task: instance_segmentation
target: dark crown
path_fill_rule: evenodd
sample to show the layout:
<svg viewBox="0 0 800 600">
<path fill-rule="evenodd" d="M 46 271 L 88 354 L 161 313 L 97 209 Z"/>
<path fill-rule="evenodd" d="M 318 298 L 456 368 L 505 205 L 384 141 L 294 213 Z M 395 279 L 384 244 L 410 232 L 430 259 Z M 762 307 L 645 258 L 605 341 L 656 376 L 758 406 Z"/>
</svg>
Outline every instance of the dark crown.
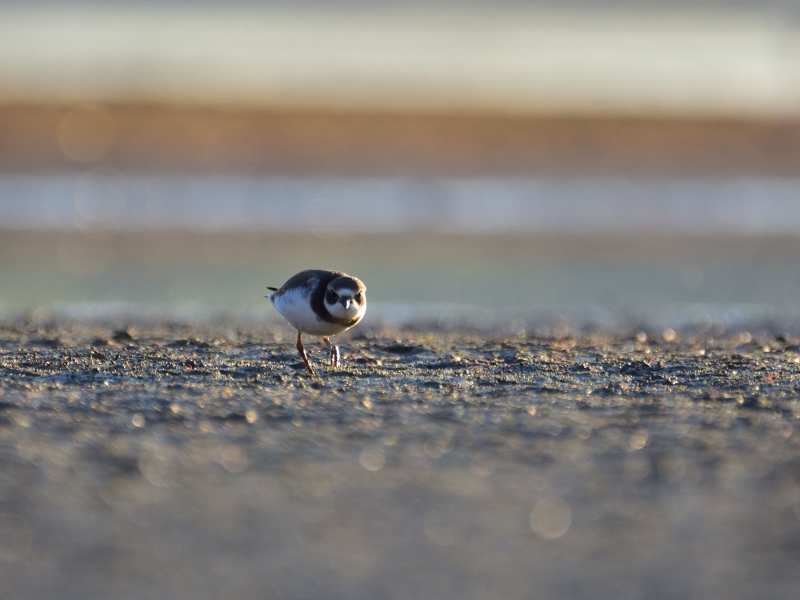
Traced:
<svg viewBox="0 0 800 600">
<path fill-rule="evenodd" d="M 361 281 L 352 277 L 347 276 L 343 277 L 339 277 L 331 282 L 328 286 L 328 289 L 337 292 L 348 290 L 354 293 L 366 291 L 366 288 Z"/>
</svg>

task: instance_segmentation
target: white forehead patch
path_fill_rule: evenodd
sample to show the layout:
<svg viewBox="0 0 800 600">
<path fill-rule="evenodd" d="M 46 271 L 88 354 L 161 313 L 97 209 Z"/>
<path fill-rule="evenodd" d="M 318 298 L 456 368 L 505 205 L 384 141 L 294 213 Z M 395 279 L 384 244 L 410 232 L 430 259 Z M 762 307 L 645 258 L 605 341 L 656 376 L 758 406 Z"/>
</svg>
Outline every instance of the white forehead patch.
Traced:
<svg viewBox="0 0 800 600">
<path fill-rule="evenodd" d="M 333 291 L 340 295 L 355 295 L 359 291 L 349 286 L 341 286 L 329 285 L 328 288 Z"/>
</svg>

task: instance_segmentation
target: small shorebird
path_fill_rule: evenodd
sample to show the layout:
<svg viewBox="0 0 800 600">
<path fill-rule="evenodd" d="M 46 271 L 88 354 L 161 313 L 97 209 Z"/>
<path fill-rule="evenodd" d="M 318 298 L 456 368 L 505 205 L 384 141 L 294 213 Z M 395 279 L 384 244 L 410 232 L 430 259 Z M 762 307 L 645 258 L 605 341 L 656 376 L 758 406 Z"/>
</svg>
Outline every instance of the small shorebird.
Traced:
<svg viewBox="0 0 800 600">
<path fill-rule="evenodd" d="M 272 303 L 281 316 L 298 331 L 297 348 L 310 375 L 314 375 L 303 346 L 301 337 L 303 333 L 322 337 L 322 341 L 331 346 L 330 365 L 337 368 L 340 363 L 340 354 L 338 346 L 331 343 L 328 337 L 345 331 L 359 323 L 366 311 L 366 288 L 360 280 L 337 271 L 321 270 L 305 270 L 293 276 L 280 288 L 266 287 L 274 292 L 266 296 Z"/>
</svg>

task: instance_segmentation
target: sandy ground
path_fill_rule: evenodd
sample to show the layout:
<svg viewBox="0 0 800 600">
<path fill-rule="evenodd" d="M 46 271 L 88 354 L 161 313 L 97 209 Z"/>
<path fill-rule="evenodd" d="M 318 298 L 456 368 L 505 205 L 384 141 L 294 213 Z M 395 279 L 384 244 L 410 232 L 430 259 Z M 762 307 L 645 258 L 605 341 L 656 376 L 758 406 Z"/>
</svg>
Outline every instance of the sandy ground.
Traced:
<svg viewBox="0 0 800 600">
<path fill-rule="evenodd" d="M 315 347 L 316 378 L 303 373 L 287 330 L 265 325 L 144 323 L 129 328 L 111 324 L 13 320 L 0 326 L 0 589 L 3 598 L 391 599 L 670 598 L 788 598 L 797 591 L 800 530 L 799 339 L 788 332 L 697 331 L 585 332 L 568 338 L 496 338 L 462 332 L 361 330 L 342 343 L 345 366 L 336 372 L 323 366 L 323 351 Z"/>
</svg>

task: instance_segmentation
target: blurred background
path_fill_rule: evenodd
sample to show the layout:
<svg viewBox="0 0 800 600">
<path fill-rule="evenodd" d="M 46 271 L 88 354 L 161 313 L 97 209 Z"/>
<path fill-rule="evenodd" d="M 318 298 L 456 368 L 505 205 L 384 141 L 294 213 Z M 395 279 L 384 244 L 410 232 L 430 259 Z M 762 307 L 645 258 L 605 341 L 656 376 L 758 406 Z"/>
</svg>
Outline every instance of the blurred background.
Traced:
<svg viewBox="0 0 800 600">
<path fill-rule="evenodd" d="M 278 285 L 303 268 L 336 268 L 361 277 L 369 288 L 370 319 L 503 322 L 534 314 L 612 323 L 621 316 L 684 323 L 746 320 L 766 315 L 792 321 L 800 308 L 800 11 L 790 0 L 689 1 L 673 0 L 400 3 L 393 0 L 304 2 L 86 2 L 2 0 L 0 12 L 0 309 L 8 314 L 38 310 L 77 315 L 150 314 L 195 315 L 217 313 L 276 318 L 263 296 L 265 285 Z"/>
</svg>

